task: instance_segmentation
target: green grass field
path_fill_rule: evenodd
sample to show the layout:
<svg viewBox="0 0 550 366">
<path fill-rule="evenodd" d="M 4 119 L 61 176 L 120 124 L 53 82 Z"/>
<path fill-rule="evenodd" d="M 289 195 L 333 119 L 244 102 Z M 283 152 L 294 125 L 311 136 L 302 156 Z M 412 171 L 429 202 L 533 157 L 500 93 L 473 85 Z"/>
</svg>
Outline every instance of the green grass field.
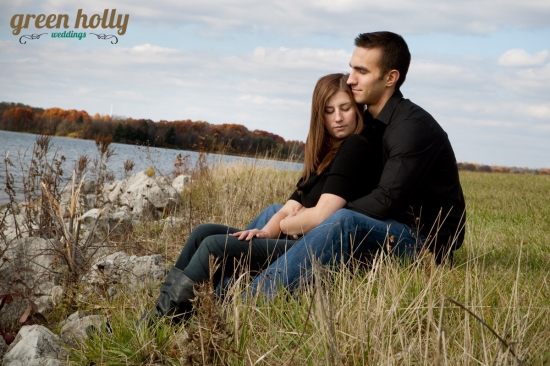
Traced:
<svg viewBox="0 0 550 366">
<path fill-rule="evenodd" d="M 369 271 L 352 263 L 343 269 L 316 268 L 316 283 L 295 294 L 283 294 L 273 301 L 258 298 L 243 300 L 240 294 L 246 287 L 246 278 L 240 279 L 221 304 L 215 303 L 206 286 L 199 295 L 199 307 L 191 325 L 181 326 L 160 323 L 155 329 L 137 329 L 134 323 L 143 310 L 152 306 L 160 284 L 144 290 L 140 296 L 129 292 L 109 301 L 94 296 L 79 304 L 81 308 L 106 315 L 113 322 L 114 334 L 97 334 L 71 353 L 71 363 L 85 365 L 162 365 L 166 364 L 277 365 L 550 365 L 550 176 L 472 173 L 462 172 L 461 177 L 468 208 L 467 234 L 462 248 L 456 252 L 455 268 L 433 266 L 430 258 L 424 258 L 416 265 L 406 266 L 386 257 L 379 258 Z M 191 229 L 200 223 L 214 222 L 243 227 L 268 204 L 284 202 L 293 190 L 299 173 L 280 172 L 267 168 L 235 164 L 202 171 L 184 194 L 184 204 L 175 215 L 185 219 L 175 227 L 152 222 L 137 227 L 129 241 L 119 243 L 139 254 L 155 252 L 163 254 L 167 263 L 173 263 Z M 474 313 L 475 317 L 450 300 L 455 300 Z"/>
</svg>

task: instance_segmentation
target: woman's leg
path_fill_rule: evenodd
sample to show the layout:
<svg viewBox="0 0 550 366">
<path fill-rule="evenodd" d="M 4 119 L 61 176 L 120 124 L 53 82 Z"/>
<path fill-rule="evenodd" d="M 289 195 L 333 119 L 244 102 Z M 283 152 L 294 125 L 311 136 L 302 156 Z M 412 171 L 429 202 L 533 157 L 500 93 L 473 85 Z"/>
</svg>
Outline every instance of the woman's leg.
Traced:
<svg viewBox="0 0 550 366">
<path fill-rule="evenodd" d="M 235 233 L 240 230 L 223 225 L 215 224 L 204 224 L 198 226 L 193 230 L 185 244 L 175 265 L 170 270 L 161 286 L 159 298 L 157 299 L 156 312 L 156 316 L 163 316 L 172 306 L 169 298 L 184 297 L 193 293 L 193 283 L 188 284 L 187 277 L 183 275 L 183 271 L 187 266 L 203 240 L 211 235 Z M 184 294 L 174 295 L 179 291 L 183 290 L 187 287 L 189 287 Z M 150 317 L 148 312 L 142 318 L 144 319 Z M 176 283 L 176 287 L 170 291 L 168 290 Z M 165 296 L 169 291 L 172 296 Z M 189 309 L 181 309 L 184 310 L 191 310 Z"/>
<path fill-rule="evenodd" d="M 229 228 L 218 225 L 210 224 L 198 230 L 194 230 L 194 235 L 185 244 L 192 247 L 194 252 L 184 269 L 176 276 L 173 284 L 162 291 L 157 301 L 154 313 L 155 317 L 160 317 L 170 314 L 187 313 L 191 311 L 191 301 L 194 297 L 194 286 L 198 283 L 202 283 L 210 278 L 210 256 L 212 255 L 220 261 L 220 265 L 214 275 L 214 283 L 218 283 L 222 276 L 231 276 L 240 265 L 253 272 L 261 271 L 283 254 L 294 244 L 295 240 L 279 239 L 253 239 L 249 241 L 240 241 L 235 237 L 228 235 Z M 195 241 L 206 232 L 211 232 L 224 227 L 224 234 L 209 235 L 197 245 Z M 182 264 L 186 260 L 191 251 L 182 256 Z"/>
<path fill-rule="evenodd" d="M 237 269 L 249 270 L 253 274 L 257 273 L 268 267 L 270 263 L 274 261 L 287 251 L 295 242 L 295 240 L 279 239 L 261 239 L 255 238 L 250 241 L 241 241 L 234 237 L 224 234 L 218 235 L 211 235 L 204 239 L 183 271 L 184 274 L 196 283 L 204 282 L 210 278 L 210 256 L 212 255 L 218 260 L 220 265 L 214 275 L 214 283 L 217 284 L 222 277 L 232 277 Z"/>
<path fill-rule="evenodd" d="M 185 270 L 192 258 L 203 241 L 208 237 L 212 235 L 226 235 L 240 231 L 239 229 L 217 224 L 203 224 L 196 227 L 192 232 L 184 245 L 179 257 L 174 266 L 181 271 Z"/>
</svg>

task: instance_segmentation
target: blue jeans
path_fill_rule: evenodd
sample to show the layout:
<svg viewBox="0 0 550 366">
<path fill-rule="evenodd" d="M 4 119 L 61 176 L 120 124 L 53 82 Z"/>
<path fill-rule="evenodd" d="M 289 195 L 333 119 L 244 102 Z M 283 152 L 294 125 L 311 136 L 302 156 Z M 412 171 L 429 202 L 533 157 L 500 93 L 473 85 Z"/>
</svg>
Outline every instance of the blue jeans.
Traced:
<svg viewBox="0 0 550 366">
<path fill-rule="evenodd" d="M 378 220 L 347 209 L 340 209 L 294 244 L 291 248 L 257 276 L 252 283 L 252 292 L 260 291 L 271 296 L 275 294 L 280 285 L 290 290 L 294 290 L 301 282 L 310 279 L 313 261 L 325 265 L 326 264 L 347 263 L 350 257 L 369 260 L 381 250 L 399 257 L 413 260 L 419 253 L 422 248 L 425 238 L 408 226 L 393 220 Z M 283 205 L 271 205 L 252 221 L 247 229 L 263 227 Z"/>
</svg>

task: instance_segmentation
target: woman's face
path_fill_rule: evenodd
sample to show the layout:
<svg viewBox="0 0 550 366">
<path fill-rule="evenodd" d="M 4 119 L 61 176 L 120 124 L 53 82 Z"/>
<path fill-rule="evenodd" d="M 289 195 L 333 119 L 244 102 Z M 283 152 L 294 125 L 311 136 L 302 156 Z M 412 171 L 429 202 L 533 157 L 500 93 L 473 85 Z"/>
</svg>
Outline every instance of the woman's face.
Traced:
<svg viewBox="0 0 550 366">
<path fill-rule="evenodd" d="M 357 121 L 355 109 L 351 103 L 355 103 L 346 92 L 340 91 L 329 98 L 324 111 L 325 126 L 330 135 L 337 139 L 344 139 L 351 135 L 357 126 Z"/>
</svg>

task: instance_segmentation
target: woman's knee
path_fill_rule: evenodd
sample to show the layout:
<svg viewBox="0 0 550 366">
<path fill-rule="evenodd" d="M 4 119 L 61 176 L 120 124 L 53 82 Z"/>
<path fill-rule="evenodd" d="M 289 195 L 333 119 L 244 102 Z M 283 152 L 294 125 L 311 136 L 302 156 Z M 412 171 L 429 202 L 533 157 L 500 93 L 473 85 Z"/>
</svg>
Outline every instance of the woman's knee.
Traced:
<svg viewBox="0 0 550 366">
<path fill-rule="evenodd" d="M 212 235 L 205 238 L 201 243 L 198 251 L 202 253 L 200 254 L 206 256 L 213 255 L 216 257 L 223 257 L 227 247 L 227 237 L 223 235 Z"/>
<path fill-rule="evenodd" d="M 224 225 L 211 223 L 207 223 L 205 224 L 201 224 L 197 226 L 193 229 L 192 234 L 195 233 L 201 233 L 210 232 L 219 231 L 219 228 Z"/>
<path fill-rule="evenodd" d="M 218 224 L 209 223 L 205 224 L 201 224 L 194 228 L 190 236 L 191 240 L 202 242 L 206 237 L 213 235 L 221 234 L 225 234 L 229 233 L 230 229 L 228 226 Z"/>
</svg>

